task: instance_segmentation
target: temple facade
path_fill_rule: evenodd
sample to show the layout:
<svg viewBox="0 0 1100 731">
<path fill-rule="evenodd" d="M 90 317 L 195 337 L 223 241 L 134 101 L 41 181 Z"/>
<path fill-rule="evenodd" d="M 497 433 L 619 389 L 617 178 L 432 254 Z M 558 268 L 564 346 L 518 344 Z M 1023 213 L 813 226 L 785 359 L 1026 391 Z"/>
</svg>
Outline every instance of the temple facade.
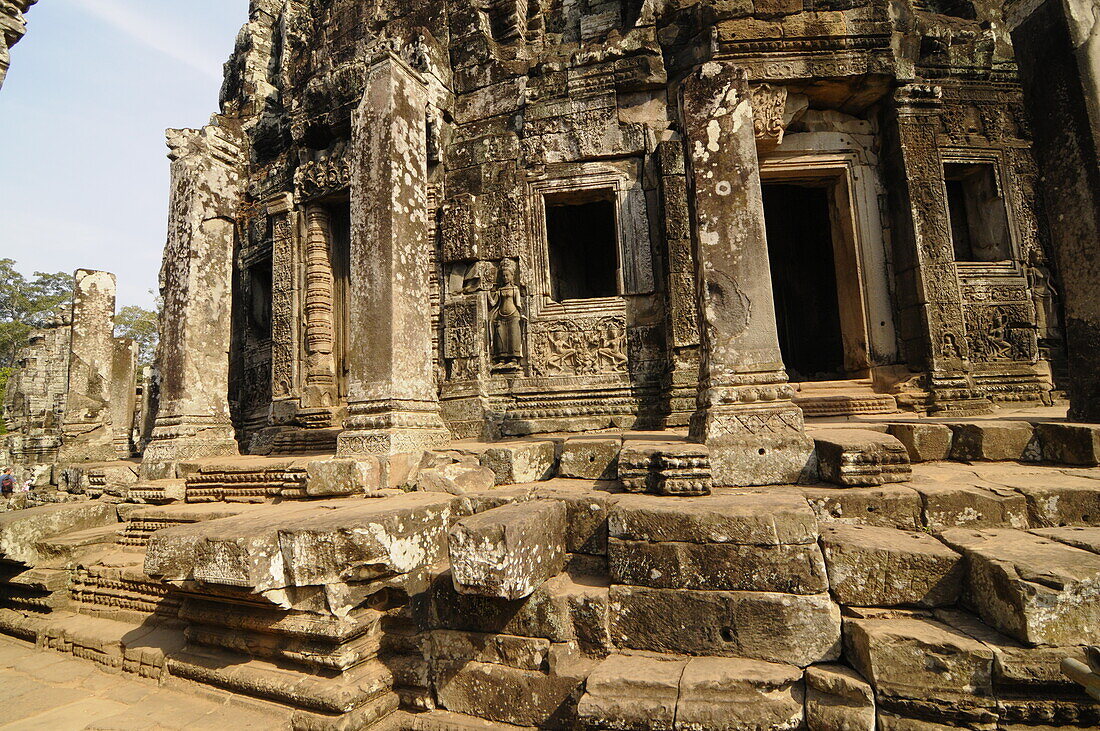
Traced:
<svg viewBox="0 0 1100 731">
<path fill-rule="evenodd" d="M 389 454 L 439 444 L 449 436 L 489 438 L 622 427 L 648 430 L 689 425 L 700 441 L 727 442 L 743 466 L 757 451 L 735 446 L 765 438 L 775 445 L 741 482 L 783 482 L 802 466 L 802 415 L 822 416 L 911 410 L 940 416 L 979 415 L 998 407 L 1051 403 L 1064 357 L 1058 279 L 1050 254 L 1028 118 L 999 4 L 960 1 L 740 3 L 414 3 L 400 11 L 376 3 L 255 1 L 227 70 L 220 113 L 204 131 L 173 131 L 173 222 L 163 276 L 165 307 L 164 387 L 183 399 L 164 412 L 153 445 L 155 461 L 234 451 L 292 453 L 338 446 L 343 454 Z"/>
</svg>

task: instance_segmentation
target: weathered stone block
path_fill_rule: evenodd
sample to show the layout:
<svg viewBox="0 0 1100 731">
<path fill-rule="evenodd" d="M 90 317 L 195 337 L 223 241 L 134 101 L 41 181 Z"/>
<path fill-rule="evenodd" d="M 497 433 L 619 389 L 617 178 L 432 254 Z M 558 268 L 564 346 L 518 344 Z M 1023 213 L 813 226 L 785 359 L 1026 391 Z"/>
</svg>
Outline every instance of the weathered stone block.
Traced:
<svg viewBox="0 0 1100 731">
<path fill-rule="evenodd" d="M 590 438 L 570 438 L 562 446 L 558 472 L 559 477 L 599 480 L 613 480 L 617 478 L 617 468 L 619 453 L 623 443 L 618 439 Z"/>
<path fill-rule="evenodd" d="M 437 698 L 442 706 L 450 710 L 504 723 L 545 728 L 559 726 L 570 717 L 583 690 L 585 679 L 583 675 L 561 675 L 517 669 L 489 663 L 463 662 L 459 663 L 438 663 L 433 672 Z"/>
<path fill-rule="evenodd" d="M 619 498 L 609 516 L 609 536 L 625 540 L 659 542 L 727 543 L 741 545 L 773 546 L 815 543 L 818 537 L 817 519 L 805 499 L 797 494 L 762 490 L 740 491 L 723 490 L 713 495 L 680 501 L 656 496 L 624 495 Z"/>
<path fill-rule="evenodd" d="M 582 727 L 594 731 L 635 731 L 673 731 L 682 677 L 688 661 L 680 658 L 614 654 L 606 658 L 588 677 L 585 692 L 577 707 L 577 714 Z"/>
<path fill-rule="evenodd" d="M 548 639 L 521 637 L 517 636 L 446 630 L 433 630 L 430 636 L 430 655 L 434 660 L 463 662 L 468 661 L 504 665 L 518 669 L 535 671 L 543 670 L 548 660 L 551 644 Z"/>
<path fill-rule="evenodd" d="M 557 500 L 565 503 L 567 514 L 566 548 L 569 552 L 597 555 L 607 555 L 608 514 L 619 497 L 608 492 L 594 489 L 591 483 L 583 481 L 571 481 L 556 479 L 536 486 L 533 497 Z"/>
<path fill-rule="evenodd" d="M 956 602 L 961 591 L 964 569 L 961 556 L 931 536 L 922 533 L 863 526 L 833 526 L 822 529 L 822 541 L 832 594 L 840 604 L 854 606 L 893 606 L 910 605 L 928 607 L 948 606 Z"/>
<path fill-rule="evenodd" d="M 962 484 L 940 484 L 915 481 L 909 485 L 920 494 L 924 502 L 924 523 L 929 529 L 938 530 L 955 527 L 1002 527 L 1025 528 L 1029 525 L 1027 503 L 1023 495 L 1013 489 L 986 488 Z"/>
<path fill-rule="evenodd" d="M 416 479 L 417 490 L 462 496 L 468 493 L 491 489 L 497 483 L 494 473 L 487 468 L 463 462 L 454 462 L 449 464 L 419 470 Z"/>
<path fill-rule="evenodd" d="M 497 485 L 517 484 L 549 480 L 553 475 L 556 462 L 556 445 L 549 441 L 533 441 L 506 444 L 491 447 L 480 454 L 480 464 L 494 472 Z"/>
<path fill-rule="evenodd" d="M 297 587 L 343 586 L 350 582 L 366 582 L 399 575 L 434 564 L 446 557 L 447 531 L 451 521 L 464 514 L 460 502 L 447 494 L 416 492 L 370 501 L 326 501 L 280 504 L 234 517 L 160 530 L 149 539 L 145 567 L 147 574 L 170 581 L 194 581 L 249 588 L 256 593 L 268 593 L 279 604 L 288 602 L 287 590 Z"/>
<path fill-rule="evenodd" d="M 959 461 L 1038 461 L 1039 451 L 1032 424 L 1025 422 L 990 421 L 974 423 L 950 424 L 953 434 L 951 459 Z"/>
<path fill-rule="evenodd" d="M 835 659 L 839 656 L 840 610 L 827 594 L 799 595 L 757 592 L 700 591 L 679 589 L 660 589 L 615 585 L 610 590 L 612 639 L 618 647 L 669 653 L 750 658 L 801 666 Z"/>
<path fill-rule="evenodd" d="M 950 456 L 953 434 L 951 428 L 944 424 L 912 422 L 902 422 L 888 425 L 888 433 L 896 438 L 904 445 L 908 452 L 912 463 L 947 460 Z"/>
<path fill-rule="evenodd" d="M 731 590 L 764 591 L 803 594 L 817 594 L 828 590 L 828 581 L 821 550 L 817 544 L 764 546 L 710 543 L 634 541 L 612 538 L 609 543 L 608 558 L 612 583 L 670 589 Z"/>
<path fill-rule="evenodd" d="M 1035 425 L 1035 431 L 1044 461 L 1062 464 L 1093 466 L 1100 465 L 1100 425 L 1063 423 L 1040 423 Z"/>
<path fill-rule="evenodd" d="M 500 507 L 459 520 L 450 530 L 449 552 L 454 583 L 458 592 L 513 600 L 530 596 L 540 585 L 563 570 L 565 562 L 566 507 L 559 501 L 539 500 Z"/>
<path fill-rule="evenodd" d="M 716 731 L 732 731 L 742 729 L 792 729 L 802 726 L 804 714 L 804 690 L 802 669 L 791 665 L 736 658 L 695 657 L 688 661 L 680 682 L 680 696 L 677 704 L 676 729 L 712 729 Z"/>
<path fill-rule="evenodd" d="M 826 429 L 814 433 L 820 476 L 824 480 L 845 486 L 874 486 L 907 481 L 911 473 L 908 451 L 899 440 L 887 434 L 861 429 Z"/>
<path fill-rule="evenodd" d="M 37 545 L 43 539 L 68 533 L 118 523 L 117 513 L 114 505 L 96 502 L 78 502 L 47 505 L 23 510 L 0 513 L 0 554 L 8 560 L 33 565 L 41 559 Z"/>
<path fill-rule="evenodd" d="M 1079 549 L 1022 531 L 953 529 L 941 534 L 945 542 L 966 556 L 968 569 L 966 598 L 988 624 L 1024 643 L 1054 645 L 1097 644 L 1100 639 L 1100 555 Z"/>
<path fill-rule="evenodd" d="M 917 530 L 923 526 L 923 503 L 919 493 L 907 486 L 889 485 L 875 488 L 849 488 L 841 489 L 829 487 L 784 488 L 804 496 L 821 524 L 865 525 L 894 528 L 905 530 Z"/>
<path fill-rule="evenodd" d="M 944 624 L 926 618 L 898 616 L 889 618 L 846 619 L 844 624 L 845 656 L 876 690 L 879 711 L 911 715 L 936 723 L 953 725 L 996 722 L 996 714 L 992 684 L 993 652 L 981 642 Z"/>
<path fill-rule="evenodd" d="M 378 460 L 374 458 L 350 459 L 334 458 L 309 462 L 307 466 L 306 491 L 310 496 L 371 495 L 376 494 L 382 487 L 381 470 Z"/>
<path fill-rule="evenodd" d="M 1017 477 L 998 476 L 997 481 L 1025 498 L 1028 523 L 1035 527 L 1050 527 L 1070 525 L 1093 525 L 1100 517 L 1100 481 L 1081 476 L 1064 474 L 1056 470 L 1044 470 L 1044 474 L 1028 474 Z M 1011 527 L 1026 527 L 1026 525 L 1014 525 Z"/>
<path fill-rule="evenodd" d="M 809 731 L 876 731 L 876 709 L 874 692 L 870 685 L 854 670 L 842 665 L 820 665 L 807 668 L 805 673 L 806 693 L 806 726 Z"/>
</svg>

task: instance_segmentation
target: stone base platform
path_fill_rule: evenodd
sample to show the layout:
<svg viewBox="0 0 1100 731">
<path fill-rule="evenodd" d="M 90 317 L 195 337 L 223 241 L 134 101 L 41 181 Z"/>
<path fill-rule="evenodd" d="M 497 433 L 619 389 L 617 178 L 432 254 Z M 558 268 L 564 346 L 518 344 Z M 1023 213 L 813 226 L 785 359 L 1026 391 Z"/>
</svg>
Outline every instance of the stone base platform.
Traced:
<svg viewBox="0 0 1100 731">
<path fill-rule="evenodd" d="M 1062 658 L 1084 659 L 1084 647 L 1100 642 L 1100 440 L 1094 427 L 1020 421 L 904 422 L 816 427 L 819 479 L 800 485 L 727 489 L 708 480 L 705 450 L 669 433 L 611 432 L 487 443 L 465 441 L 398 459 L 238 457 L 183 464 L 182 491 L 161 491 L 165 506 L 120 501 L 105 490 L 100 497 L 0 514 L 0 633 L 191 693 L 215 693 L 275 710 L 280 724 L 297 729 L 791 729 L 1086 728 L 1100 726 L 1100 707 L 1058 671 Z"/>
</svg>

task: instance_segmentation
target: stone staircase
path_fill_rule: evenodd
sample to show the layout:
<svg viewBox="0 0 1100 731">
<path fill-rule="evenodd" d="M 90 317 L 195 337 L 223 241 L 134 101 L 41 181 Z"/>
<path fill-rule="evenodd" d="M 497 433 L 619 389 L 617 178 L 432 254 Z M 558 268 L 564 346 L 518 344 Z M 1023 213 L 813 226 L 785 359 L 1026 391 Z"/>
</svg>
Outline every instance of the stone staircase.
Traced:
<svg viewBox="0 0 1100 731">
<path fill-rule="evenodd" d="M 713 486 L 706 450 L 669 434 L 615 432 L 491 443 L 455 442 L 449 448 L 391 464 L 326 457 L 213 459 L 189 466 L 181 480 L 127 486 L 123 500 L 170 500 L 162 505 L 87 499 L 0 514 L 0 632 L 161 683 L 211 688 L 279 710 L 289 729 L 482 729 L 967 729 L 1084 728 L 1100 725 L 1100 707 L 1059 672 L 1059 663 L 1100 639 L 1100 429 L 994 421 L 937 423 L 908 421 L 814 430 L 818 456 L 805 484 L 743 489 Z"/>
<path fill-rule="evenodd" d="M 893 414 L 899 411 L 897 401 L 894 396 L 875 392 L 870 378 L 847 380 L 794 383 L 796 390 L 793 400 L 803 411 L 806 418 L 825 417 L 841 417 L 863 415 Z"/>
</svg>

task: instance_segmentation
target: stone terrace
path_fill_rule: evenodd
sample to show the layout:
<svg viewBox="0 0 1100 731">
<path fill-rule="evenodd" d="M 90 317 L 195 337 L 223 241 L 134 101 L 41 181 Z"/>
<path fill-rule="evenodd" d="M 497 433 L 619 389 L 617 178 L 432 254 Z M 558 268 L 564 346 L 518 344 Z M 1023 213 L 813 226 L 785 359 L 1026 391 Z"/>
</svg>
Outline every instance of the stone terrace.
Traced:
<svg viewBox="0 0 1100 731">
<path fill-rule="evenodd" d="M 101 491 L 98 496 L 0 514 L 0 546 L 6 580 L 0 593 L 0 631 L 38 646 L 185 691 L 227 691 L 298 729 L 367 728 L 816 729 L 1096 727 L 1100 708 L 1059 672 L 1059 663 L 1100 640 L 1100 427 L 990 419 L 946 424 L 923 420 L 821 425 L 810 429 L 819 454 L 799 485 L 765 488 L 711 488 L 706 449 L 665 433 L 614 432 L 491 443 L 457 442 L 410 460 L 232 457 L 187 463 L 182 478 Z"/>
</svg>

